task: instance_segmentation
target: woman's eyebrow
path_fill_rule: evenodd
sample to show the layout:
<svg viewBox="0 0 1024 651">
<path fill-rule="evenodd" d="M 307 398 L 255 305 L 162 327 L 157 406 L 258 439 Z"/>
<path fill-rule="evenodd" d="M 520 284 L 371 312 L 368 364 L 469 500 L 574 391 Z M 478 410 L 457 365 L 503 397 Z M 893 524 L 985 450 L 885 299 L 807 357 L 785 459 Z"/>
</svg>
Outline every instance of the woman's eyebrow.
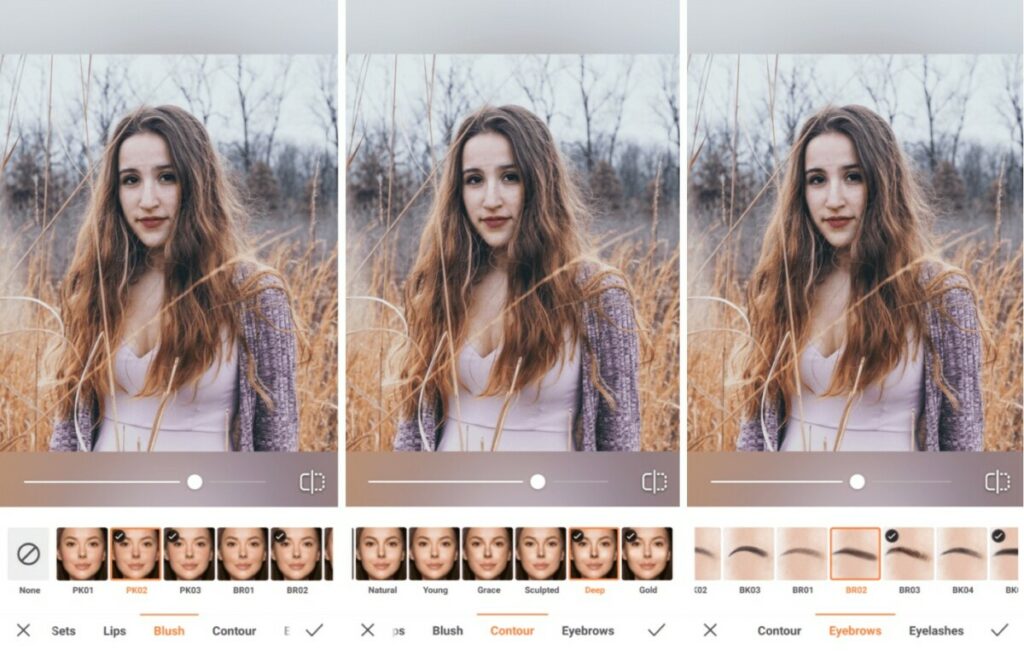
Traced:
<svg viewBox="0 0 1024 651">
<path fill-rule="evenodd" d="M 818 558 L 823 558 L 822 553 L 814 549 L 805 547 L 795 547 L 782 552 L 781 557 L 790 554 L 802 554 Z"/>
<path fill-rule="evenodd" d="M 1007 555 L 1018 556 L 1018 548 L 1014 547 L 1015 548 L 1008 548 L 997 551 L 992 556 Z"/>
<path fill-rule="evenodd" d="M 897 553 L 904 554 L 915 559 L 925 561 L 929 560 L 929 556 L 926 554 L 908 547 L 900 546 L 890 548 L 886 551 L 886 555 Z"/>
<path fill-rule="evenodd" d="M 716 558 L 716 555 L 708 549 L 703 547 L 698 546 L 694 548 L 695 554 L 702 554 L 712 558 Z"/>
<path fill-rule="evenodd" d="M 737 553 L 743 552 L 747 552 L 752 553 L 763 558 L 768 556 L 768 552 L 760 547 L 746 545 L 744 546 L 740 546 L 731 551 L 729 555 L 730 557 Z"/>
<path fill-rule="evenodd" d="M 843 547 L 833 552 L 832 555 L 849 555 L 860 559 L 873 561 L 877 560 L 877 556 L 873 553 L 849 547 Z"/>
<path fill-rule="evenodd" d="M 952 553 L 962 554 L 976 558 L 980 559 L 982 558 L 981 554 L 974 550 L 964 547 L 956 547 L 943 551 L 941 555 L 954 554 Z"/>
</svg>

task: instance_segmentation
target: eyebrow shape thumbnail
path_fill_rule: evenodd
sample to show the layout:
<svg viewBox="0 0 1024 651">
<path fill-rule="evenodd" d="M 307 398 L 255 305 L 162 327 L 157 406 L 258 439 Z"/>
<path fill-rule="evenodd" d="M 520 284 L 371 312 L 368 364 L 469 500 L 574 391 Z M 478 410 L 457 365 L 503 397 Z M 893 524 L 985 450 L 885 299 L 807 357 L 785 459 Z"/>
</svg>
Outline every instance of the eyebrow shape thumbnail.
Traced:
<svg viewBox="0 0 1024 651">
<path fill-rule="evenodd" d="M 843 547 L 833 552 L 832 555 L 849 555 L 863 560 L 876 561 L 878 557 L 873 553 L 849 547 Z"/>
<path fill-rule="evenodd" d="M 797 547 L 786 550 L 779 556 L 784 556 L 790 554 L 803 554 L 811 556 L 817 558 L 822 558 L 823 556 L 820 552 L 814 549 L 803 547 Z"/>
<path fill-rule="evenodd" d="M 1008 548 L 1006 549 L 1002 549 L 994 553 L 993 556 L 1007 555 L 1018 556 L 1018 548 Z"/>
<path fill-rule="evenodd" d="M 982 555 L 976 551 L 965 547 L 955 547 L 950 549 L 943 551 L 941 555 L 953 554 L 955 553 L 962 554 L 976 558 L 981 559 Z"/>
<path fill-rule="evenodd" d="M 886 551 L 886 555 L 897 553 L 904 554 L 912 558 L 923 561 L 929 560 L 929 556 L 923 552 L 904 546 L 891 547 Z"/>
<path fill-rule="evenodd" d="M 747 552 L 752 553 L 760 557 L 765 558 L 768 556 L 768 552 L 761 548 L 753 546 L 743 545 L 745 546 L 740 546 L 731 551 L 729 555 L 730 557 L 737 553 L 743 552 Z"/>
<path fill-rule="evenodd" d="M 703 547 L 698 546 L 694 548 L 695 554 L 702 554 L 712 558 L 716 558 L 715 554 L 708 549 Z"/>
</svg>

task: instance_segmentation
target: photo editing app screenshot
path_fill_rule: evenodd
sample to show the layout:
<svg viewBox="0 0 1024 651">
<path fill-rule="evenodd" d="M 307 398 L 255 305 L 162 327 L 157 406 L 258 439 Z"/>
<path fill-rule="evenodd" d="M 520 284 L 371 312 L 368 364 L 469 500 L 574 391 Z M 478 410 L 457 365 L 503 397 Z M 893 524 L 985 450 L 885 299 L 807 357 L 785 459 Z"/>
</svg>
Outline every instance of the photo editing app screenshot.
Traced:
<svg viewBox="0 0 1024 651">
<path fill-rule="evenodd" d="M 340 499 L 338 389 L 338 6 L 329 0 L 305 0 L 300 11 L 278 0 L 151 3 L 99 0 L 95 2 L 3 3 L 0 31 L 0 415 L 0 649 L 78 647 L 270 648 L 283 644 L 326 646 L 340 637 L 334 564 Z"/>
<path fill-rule="evenodd" d="M 485 4 L 460 0 L 414 2 L 348 2 L 346 13 L 345 360 L 345 536 L 338 535 L 337 554 L 347 553 L 345 600 L 354 619 L 351 640 L 367 648 L 425 645 L 429 648 L 475 648 L 480 645 L 611 646 L 627 641 L 666 646 L 679 643 L 682 593 L 678 570 L 682 484 L 680 476 L 680 4 L 674 0 Z"/>
<path fill-rule="evenodd" d="M 1018 536 L 1022 523 L 1022 192 L 1021 77 L 1022 7 L 1019 2 L 991 2 L 983 16 L 967 3 L 863 2 L 853 6 L 836 3 L 690 0 L 687 9 L 687 246 L 686 283 L 687 505 L 687 610 L 697 618 L 687 638 L 699 648 L 745 644 L 800 648 L 965 648 L 973 644 L 1015 649 L 1024 637 L 1024 604 L 1019 593 Z"/>
</svg>

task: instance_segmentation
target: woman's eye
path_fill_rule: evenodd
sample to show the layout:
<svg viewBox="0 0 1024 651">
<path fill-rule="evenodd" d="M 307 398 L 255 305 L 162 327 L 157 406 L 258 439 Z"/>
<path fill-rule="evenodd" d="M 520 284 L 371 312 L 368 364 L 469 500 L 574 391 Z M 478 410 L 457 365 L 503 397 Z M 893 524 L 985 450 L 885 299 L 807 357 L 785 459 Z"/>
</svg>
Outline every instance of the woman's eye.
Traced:
<svg viewBox="0 0 1024 651">
<path fill-rule="evenodd" d="M 823 183 L 825 180 L 823 176 L 819 175 L 814 175 L 809 177 L 807 181 L 809 185 L 817 185 Z"/>
<path fill-rule="evenodd" d="M 864 177 L 860 173 L 856 172 L 852 172 L 847 175 L 847 180 L 854 183 L 858 183 L 862 181 Z"/>
<path fill-rule="evenodd" d="M 159 180 L 165 183 L 175 183 L 177 180 L 176 174 L 167 172 L 160 175 Z"/>
<path fill-rule="evenodd" d="M 474 185 L 480 183 L 482 180 L 481 176 L 475 175 L 464 178 L 464 184 L 469 185 Z"/>
<path fill-rule="evenodd" d="M 133 175 L 128 175 L 121 178 L 122 185 L 133 185 L 138 182 L 138 177 Z"/>
<path fill-rule="evenodd" d="M 503 178 L 506 182 L 519 183 L 520 177 L 518 173 L 509 172 L 504 175 Z"/>
<path fill-rule="evenodd" d="M 225 543 L 225 546 L 229 548 L 233 548 L 238 544 L 233 541 L 228 541 L 230 542 Z"/>
</svg>

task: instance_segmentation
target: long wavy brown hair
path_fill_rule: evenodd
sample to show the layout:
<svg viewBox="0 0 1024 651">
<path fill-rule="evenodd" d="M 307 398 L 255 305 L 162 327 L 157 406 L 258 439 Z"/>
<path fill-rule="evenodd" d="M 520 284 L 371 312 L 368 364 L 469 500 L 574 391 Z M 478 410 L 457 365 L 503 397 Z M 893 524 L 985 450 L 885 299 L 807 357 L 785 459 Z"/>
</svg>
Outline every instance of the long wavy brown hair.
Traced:
<svg viewBox="0 0 1024 651">
<path fill-rule="evenodd" d="M 810 311 L 817 288 L 834 267 L 837 252 L 815 227 L 805 200 L 805 158 L 808 144 L 822 133 L 839 133 L 852 140 L 866 183 L 866 209 L 849 252 L 851 285 L 847 309 L 845 347 L 837 362 L 826 395 L 841 395 L 879 382 L 899 364 L 911 340 L 923 341 L 936 363 L 938 359 L 928 333 L 926 303 L 954 286 L 972 290 L 963 273 L 938 261 L 928 233 L 933 214 L 887 121 L 863 106 L 825 107 L 807 120 L 796 139 L 747 293 L 753 341 L 741 358 L 745 383 L 750 392 L 745 403 L 747 417 L 756 419 L 763 390 L 769 401 L 795 398 L 798 386 L 798 357 L 816 333 L 810 332 Z M 950 396 L 937 371 L 939 386 Z"/>
<path fill-rule="evenodd" d="M 502 346 L 490 374 L 484 395 L 497 395 L 536 383 L 567 354 L 572 341 L 588 345 L 582 307 L 585 302 L 610 285 L 624 287 L 626 282 L 608 268 L 582 275 L 591 250 L 583 224 L 588 212 L 548 127 L 536 115 L 519 106 L 484 107 L 465 119 L 456 132 L 445 159 L 416 260 L 405 284 L 406 310 L 410 340 L 401 370 L 402 413 L 407 417 L 414 417 L 421 388 L 425 403 L 447 409 L 446 398 L 455 393 L 455 357 L 472 334 L 467 329 L 467 314 L 474 285 L 481 280 L 493 263 L 491 249 L 471 225 L 462 198 L 462 154 L 467 141 L 482 133 L 496 133 L 508 139 L 523 183 L 523 209 L 507 247 L 508 269 L 508 302 L 504 309 Z M 612 400 L 598 380 L 595 368 L 589 372 L 606 399 Z"/>
<path fill-rule="evenodd" d="M 119 151 L 125 140 L 141 132 L 159 135 L 167 144 L 180 189 L 179 211 L 164 247 L 165 273 L 165 301 L 160 312 L 160 345 L 148 371 L 141 395 L 156 395 L 192 385 L 221 355 L 223 346 L 238 341 L 247 346 L 242 333 L 239 304 L 257 294 L 271 270 L 262 268 L 239 284 L 233 275 L 246 250 L 239 225 L 243 210 L 203 124 L 180 107 L 140 107 L 121 120 L 105 148 L 72 261 L 61 288 L 61 304 L 67 342 L 57 353 L 56 382 L 58 404 L 64 417 L 71 417 L 77 399 L 82 404 L 98 403 L 102 414 L 104 399 L 114 388 L 112 355 L 128 334 L 124 326 L 129 288 L 145 269 L 148 250 L 127 225 L 119 199 Z M 264 399 L 268 399 L 251 370 L 249 380 Z"/>
</svg>

